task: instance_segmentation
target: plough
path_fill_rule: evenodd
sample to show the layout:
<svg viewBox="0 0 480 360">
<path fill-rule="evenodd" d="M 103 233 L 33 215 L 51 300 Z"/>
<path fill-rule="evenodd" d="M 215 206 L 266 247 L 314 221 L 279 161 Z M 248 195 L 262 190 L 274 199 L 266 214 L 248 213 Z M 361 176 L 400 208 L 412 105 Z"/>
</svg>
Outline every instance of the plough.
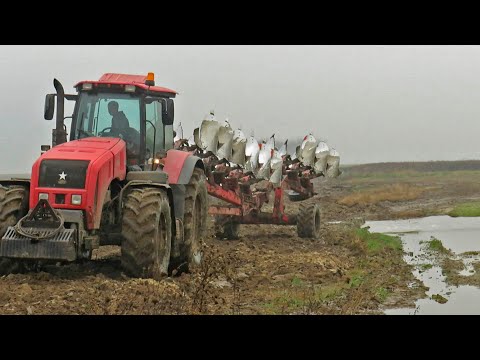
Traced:
<svg viewBox="0 0 480 360">
<path fill-rule="evenodd" d="M 293 157 L 287 153 L 287 141 L 279 151 L 275 147 L 274 135 L 266 142 L 259 144 L 252 136 L 247 140 L 240 130 L 233 131 L 228 123 L 223 126 L 218 125 L 212 112 L 203 122 L 201 127 L 195 130 L 195 145 L 190 145 L 183 137 L 181 126 L 177 129 L 176 147 L 193 153 L 202 158 L 205 168 L 207 193 L 215 198 L 221 200 L 221 204 L 210 204 L 208 212 L 215 217 L 216 237 L 223 239 L 238 239 L 239 224 L 259 224 L 296 225 L 299 237 L 320 238 L 320 207 L 318 202 L 304 201 L 312 198 L 315 194 L 312 180 L 326 174 L 332 167 L 328 157 L 334 158 L 337 174 L 339 165 L 338 153 L 320 157 L 315 150 L 325 151 L 325 143 L 316 144 L 315 138 L 311 135 L 306 136 L 302 145 L 298 146 Z M 285 210 L 285 194 L 292 201 L 301 201 L 298 212 L 295 216 L 287 214 Z M 273 210 L 269 212 L 262 210 L 271 200 L 273 193 Z"/>
</svg>

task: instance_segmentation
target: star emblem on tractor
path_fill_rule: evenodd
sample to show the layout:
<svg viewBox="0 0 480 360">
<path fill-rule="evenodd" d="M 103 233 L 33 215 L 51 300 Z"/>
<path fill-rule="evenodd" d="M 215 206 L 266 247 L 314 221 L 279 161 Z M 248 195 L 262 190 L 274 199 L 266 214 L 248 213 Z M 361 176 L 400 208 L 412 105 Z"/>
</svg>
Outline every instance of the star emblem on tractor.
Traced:
<svg viewBox="0 0 480 360">
<path fill-rule="evenodd" d="M 60 178 L 59 180 L 66 180 L 67 173 L 66 175 L 64 172 L 63 170 L 61 174 L 58 174 Z"/>
</svg>

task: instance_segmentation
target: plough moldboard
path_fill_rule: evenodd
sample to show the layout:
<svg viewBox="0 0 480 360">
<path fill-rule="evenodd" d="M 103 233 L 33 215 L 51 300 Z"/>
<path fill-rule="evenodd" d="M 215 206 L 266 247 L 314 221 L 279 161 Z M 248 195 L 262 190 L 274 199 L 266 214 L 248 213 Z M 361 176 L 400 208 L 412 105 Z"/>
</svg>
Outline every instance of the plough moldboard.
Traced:
<svg viewBox="0 0 480 360">
<path fill-rule="evenodd" d="M 310 199 L 315 195 L 312 179 L 322 176 L 335 177 L 339 175 L 339 154 L 323 142 L 317 143 L 312 134 L 306 136 L 293 155 L 289 154 L 287 150 L 288 139 L 280 149 L 276 149 L 274 135 L 267 141 L 260 143 L 251 135 L 248 140 L 241 130 L 233 131 L 227 121 L 221 126 L 211 112 L 194 132 L 194 144 L 190 145 L 187 139 L 183 139 L 183 131 L 180 123 L 176 132 L 175 147 L 193 153 L 202 158 L 205 168 L 207 190 L 210 195 L 223 201 L 221 205 L 216 204 L 209 207 L 209 213 L 215 216 L 216 230 L 217 237 L 232 239 L 238 237 L 238 225 L 243 224 L 260 224 L 297 225 L 298 234 L 302 237 L 319 237 L 320 219 L 320 209 L 318 203 L 306 201 L 300 205 L 300 212 L 296 215 L 286 215 L 284 199 L 286 193 L 290 201 L 302 201 Z M 273 212 L 261 211 L 265 204 L 269 203 L 273 193 Z"/>
</svg>

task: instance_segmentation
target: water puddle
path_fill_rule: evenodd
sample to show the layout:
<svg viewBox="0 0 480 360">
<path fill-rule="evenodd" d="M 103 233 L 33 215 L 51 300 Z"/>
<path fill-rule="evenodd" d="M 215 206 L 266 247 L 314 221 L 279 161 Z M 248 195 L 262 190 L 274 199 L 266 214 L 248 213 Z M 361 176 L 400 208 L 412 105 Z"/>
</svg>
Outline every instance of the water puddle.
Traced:
<svg viewBox="0 0 480 360">
<path fill-rule="evenodd" d="M 480 289 L 469 285 L 453 286 L 446 283 L 442 269 L 438 263 L 437 253 L 429 249 L 429 242 L 433 238 L 441 240 L 443 246 L 454 254 L 448 257 L 453 260 L 462 260 L 464 269 L 458 273 L 464 276 L 470 276 L 475 274 L 473 264 L 480 261 L 480 255 L 475 252 L 480 251 L 480 218 L 452 218 L 448 216 L 434 216 L 425 218 L 390 221 L 376 221 L 366 222 L 365 226 L 370 227 L 370 232 L 376 232 L 400 236 L 402 241 L 405 254 L 404 260 L 415 267 L 414 276 L 430 289 L 427 292 L 428 298 L 416 300 L 416 308 L 389 309 L 384 312 L 388 314 L 480 314 Z"/>
</svg>

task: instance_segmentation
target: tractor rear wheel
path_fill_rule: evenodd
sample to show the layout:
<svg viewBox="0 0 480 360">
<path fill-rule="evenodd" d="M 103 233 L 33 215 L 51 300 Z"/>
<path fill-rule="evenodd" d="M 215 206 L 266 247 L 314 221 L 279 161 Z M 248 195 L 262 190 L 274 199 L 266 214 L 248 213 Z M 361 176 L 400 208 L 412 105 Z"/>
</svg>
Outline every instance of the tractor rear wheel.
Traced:
<svg viewBox="0 0 480 360">
<path fill-rule="evenodd" d="M 239 238 L 239 228 L 240 224 L 237 223 L 219 216 L 215 218 L 215 236 L 219 239 L 235 240 Z"/>
<path fill-rule="evenodd" d="M 123 238 L 121 248 L 121 265 L 131 276 L 159 279 L 168 274 L 168 269 L 171 250 L 172 226 L 171 221 L 171 211 L 168 196 L 163 189 L 151 187 L 134 188 L 127 194 L 125 199 L 122 220 L 122 232 Z"/>
<path fill-rule="evenodd" d="M 299 237 L 304 238 L 309 238 L 320 239 L 320 207 L 318 203 L 308 202 L 301 202 L 300 205 L 299 212 L 297 218 L 297 232 Z"/>
<path fill-rule="evenodd" d="M 14 185 L 10 186 L 6 186 L 0 185 L 0 242 L 9 226 L 14 226 L 21 218 L 27 214 L 29 206 L 29 192 L 26 187 Z M 0 258 L 0 274 L 7 274 L 13 272 L 19 271 L 21 267 L 21 263 L 15 260 L 4 258 Z"/>
<path fill-rule="evenodd" d="M 180 272 L 189 271 L 201 264 L 203 256 L 201 246 L 207 230 L 208 203 L 208 196 L 206 186 L 206 178 L 203 170 L 199 168 L 195 168 L 189 183 L 185 187 L 185 198 L 183 227 L 184 229 L 183 242 L 176 244 L 175 254 L 171 259 L 170 270 Z"/>
</svg>

